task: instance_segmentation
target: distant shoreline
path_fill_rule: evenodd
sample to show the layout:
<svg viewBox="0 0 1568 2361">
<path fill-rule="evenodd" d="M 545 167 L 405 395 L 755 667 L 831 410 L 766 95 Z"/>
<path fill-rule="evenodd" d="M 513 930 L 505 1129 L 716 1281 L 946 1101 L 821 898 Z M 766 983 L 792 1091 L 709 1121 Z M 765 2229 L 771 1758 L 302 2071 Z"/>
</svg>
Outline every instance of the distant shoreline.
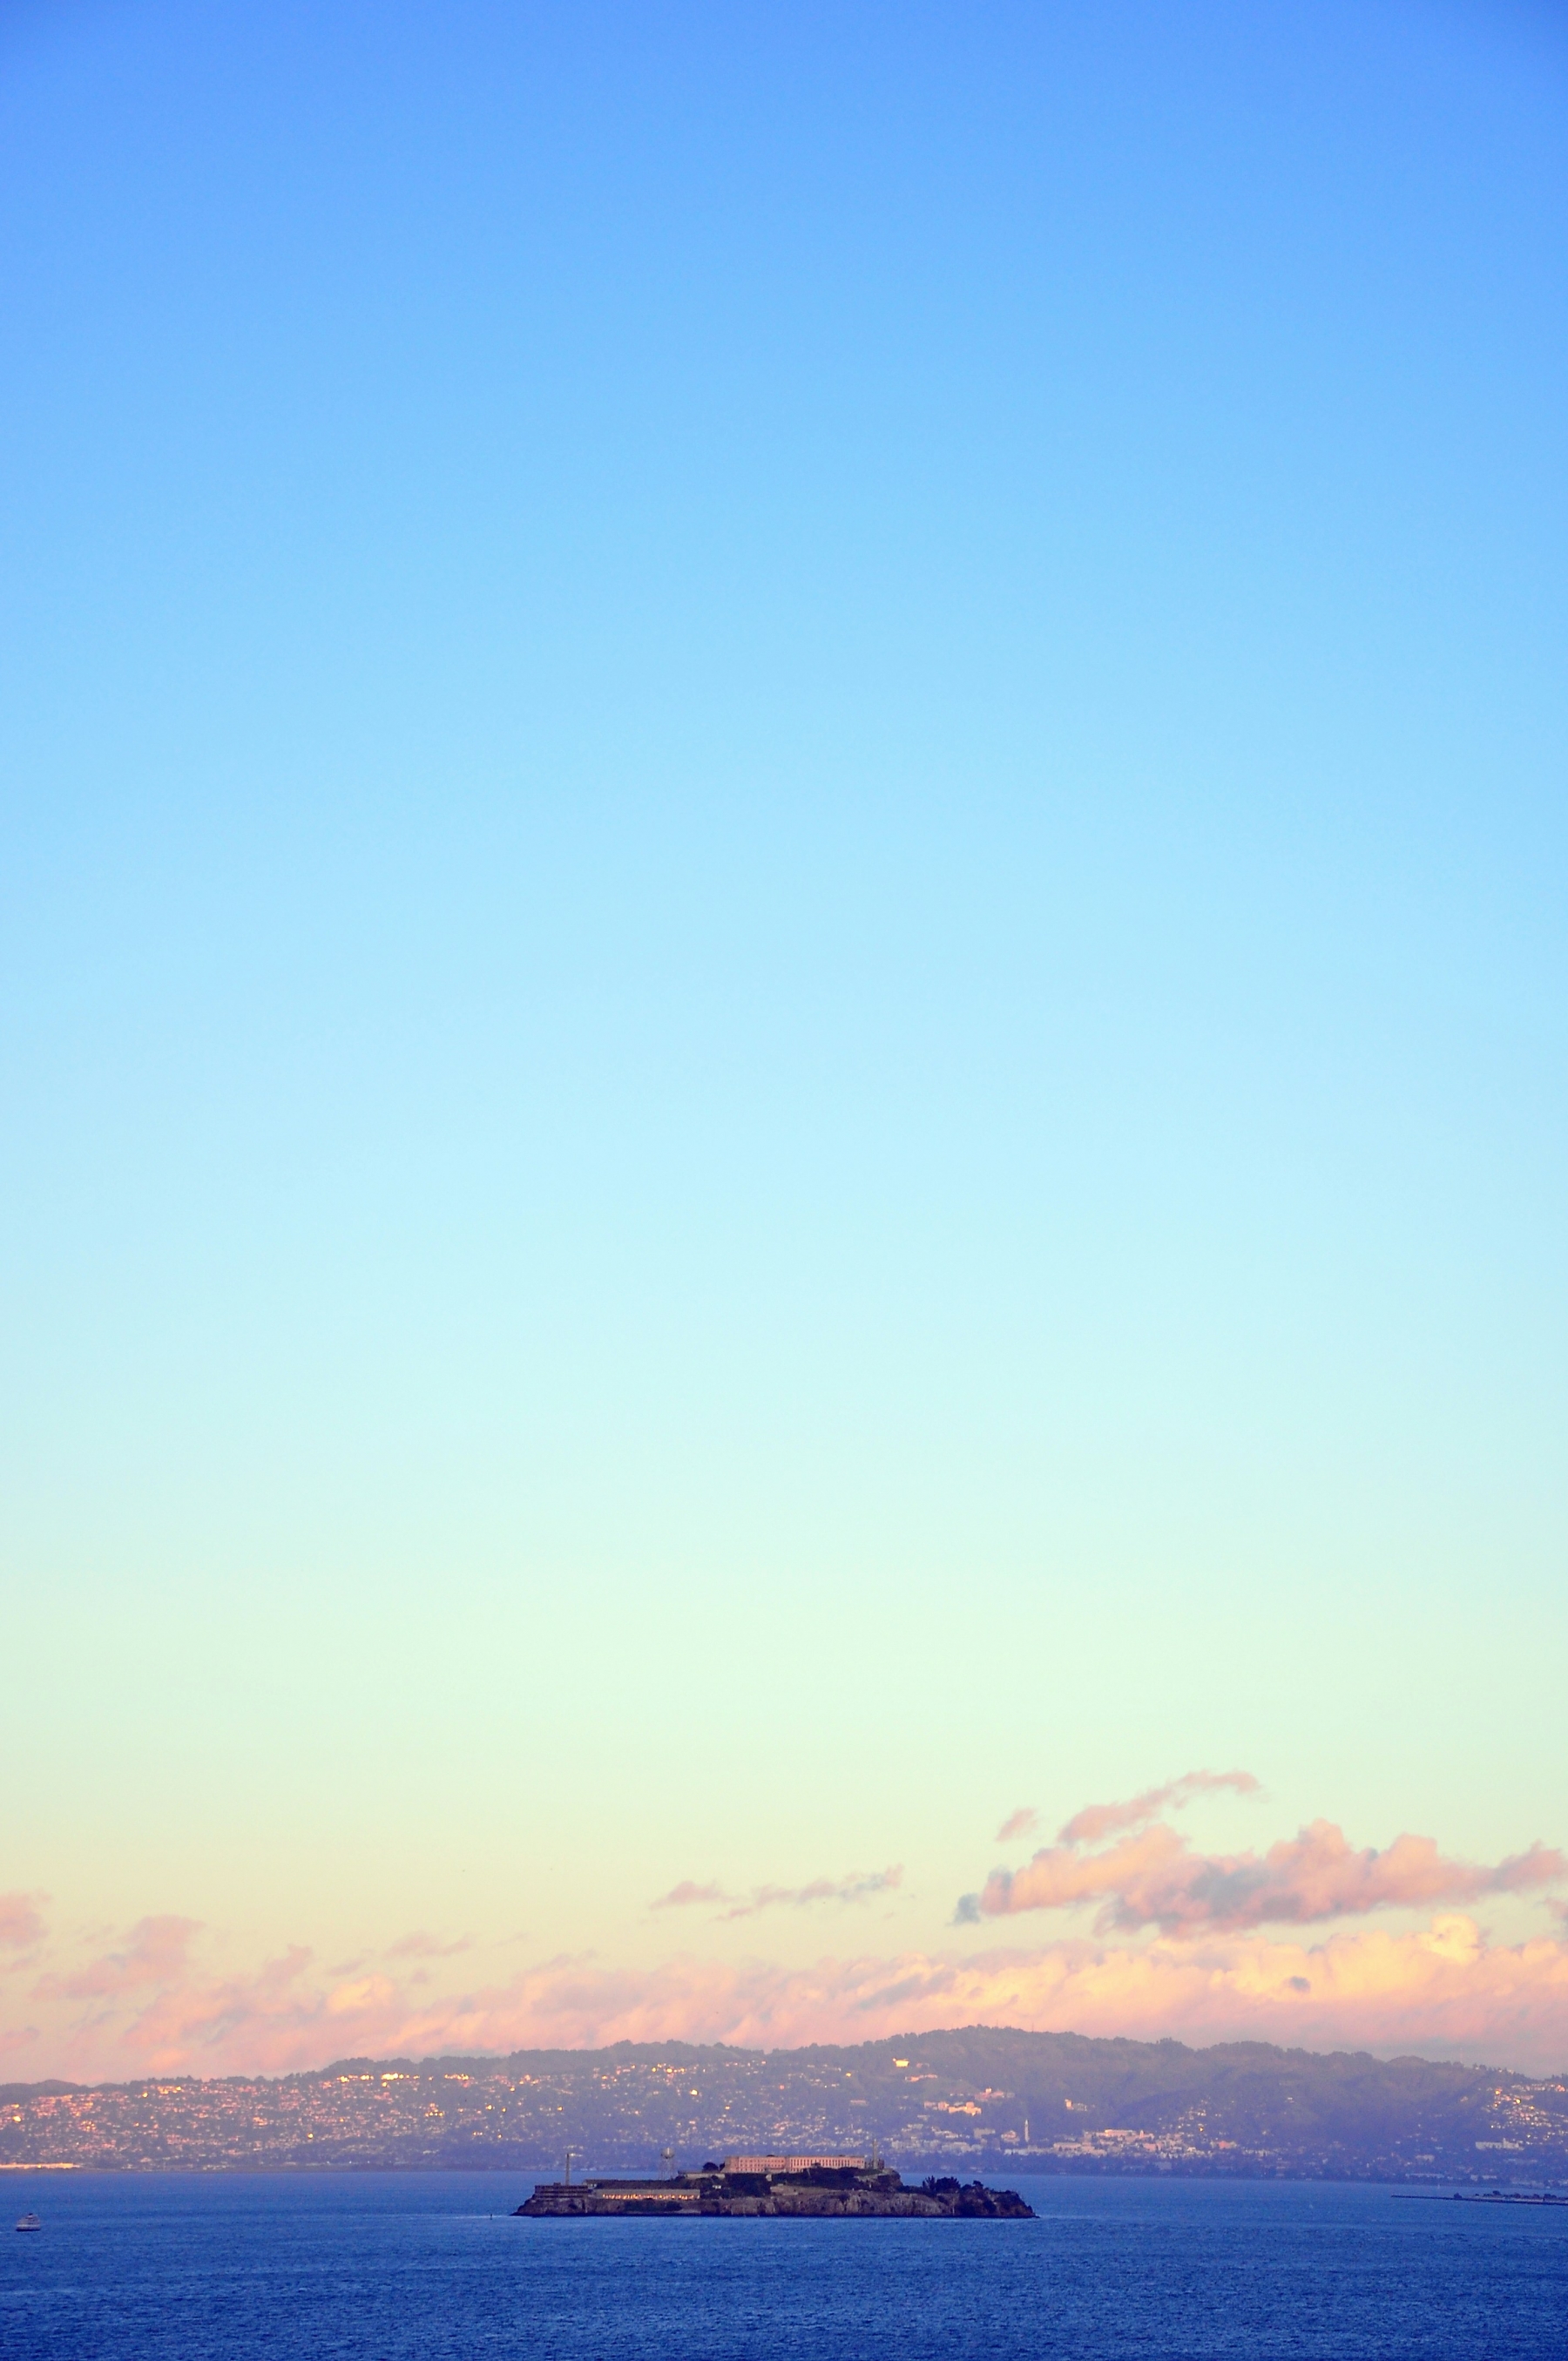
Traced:
<svg viewBox="0 0 1568 2361">
<path fill-rule="evenodd" d="M 876 2043 L 765 2051 L 677 2044 L 411 2059 L 345 2059 L 327 2069 L 277 2077 L 166 2075 L 116 2085 L 0 2085 L 0 2167 L 187 2171 L 478 2170 L 551 2175 L 568 2148 L 607 2173 L 655 2173 L 663 2158 L 688 2171 L 729 2152 L 879 2148 L 902 2172 L 917 2174 L 1381 2182 L 1417 2188 L 1560 2185 L 1568 2181 L 1568 2076 L 1531 2078 L 1484 2068 L 1239 2043 L 1206 2048 L 970 2026 Z"/>
</svg>

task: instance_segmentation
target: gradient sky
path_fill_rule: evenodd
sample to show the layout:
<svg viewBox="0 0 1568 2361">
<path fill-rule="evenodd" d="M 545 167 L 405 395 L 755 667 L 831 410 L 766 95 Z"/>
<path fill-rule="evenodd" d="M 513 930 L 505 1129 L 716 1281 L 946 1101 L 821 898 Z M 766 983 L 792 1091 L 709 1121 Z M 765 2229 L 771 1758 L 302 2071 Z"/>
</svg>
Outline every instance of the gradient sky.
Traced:
<svg viewBox="0 0 1568 2361">
<path fill-rule="evenodd" d="M 1498 1865 L 1566 1842 L 1565 665 L 1568 577 L 1568 32 L 1558 9 L 1478 0 L 888 5 L 18 5 L 0 10 L 0 1544 L 4 1559 L 0 2026 L 19 2073 L 304 2060 L 452 2028 L 499 2043 L 543 2025 L 518 1978 L 577 1978 L 555 2028 L 873 2032 L 866 1977 L 892 2011 L 1199 2035 L 1265 2020 L 1202 1999 L 1198 1937 L 1279 1998 L 1270 2035 L 1568 2062 L 1567 1888 Z M 1322 1819 L 1359 1850 L 1429 1837 L 1451 1868 L 1304 1924 L 1127 1923 L 1128 1901 L 972 1913 L 1074 1814 L 1205 1768 L 1257 1780 L 1154 1805 L 1139 1823 L 1210 1856 L 1260 1853 Z M 1340 1942 L 1339 2012 L 1292 2017 L 1304 1946 Z"/>
</svg>

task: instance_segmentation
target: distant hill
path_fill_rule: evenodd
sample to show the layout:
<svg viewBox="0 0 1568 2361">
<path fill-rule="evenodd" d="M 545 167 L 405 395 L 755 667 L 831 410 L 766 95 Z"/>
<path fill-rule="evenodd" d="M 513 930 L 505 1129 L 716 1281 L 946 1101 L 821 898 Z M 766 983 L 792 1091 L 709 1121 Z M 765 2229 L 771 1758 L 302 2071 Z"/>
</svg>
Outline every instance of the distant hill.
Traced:
<svg viewBox="0 0 1568 2361">
<path fill-rule="evenodd" d="M 1568 2077 L 1536 2080 L 1490 2069 L 1238 2043 L 1205 2048 L 975 2026 L 873 2043 L 768 2051 L 683 2044 L 625 2044 L 593 2051 L 520 2051 L 507 2058 L 348 2059 L 320 2071 L 269 2079 L 174 2077 L 90 2088 L 60 2083 L 0 2086 L 0 2163 L 56 2162 L 115 2169 L 313 2166 L 551 2168 L 570 2146 L 587 2167 L 656 2169 L 665 2149 L 688 2166 L 739 2150 L 883 2147 L 891 2161 L 1056 2171 L 1146 2171 L 1486 2181 L 1568 2180 Z"/>
</svg>

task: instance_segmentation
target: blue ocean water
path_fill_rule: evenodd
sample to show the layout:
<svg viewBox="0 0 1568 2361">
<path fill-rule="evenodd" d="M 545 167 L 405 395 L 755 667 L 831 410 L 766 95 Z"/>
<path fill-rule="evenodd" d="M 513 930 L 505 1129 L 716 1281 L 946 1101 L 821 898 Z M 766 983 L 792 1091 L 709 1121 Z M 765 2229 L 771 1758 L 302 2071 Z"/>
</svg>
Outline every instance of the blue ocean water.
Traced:
<svg viewBox="0 0 1568 2361">
<path fill-rule="evenodd" d="M 1568 2212 L 1409 2202 L 1377 2186 L 1067 2178 L 1017 2180 L 1041 2216 L 1036 2222 L 516 2221 L 507 2212 L 533 2184 L 510 2174 L 128 2175 L 6 2173 L 0 2180 L 0 2353 L 9 2361 L 222 2361 L 238 2356 L 319 2361 L 548 2361 L 773 2360 L 894 2360 L 1219 2361 L 1219 2356 L 1398 2361 L 1407 2356 L 1563 2361 L 1568 2353 Z M 15 2236 L 7 2224 L 27 2208 L 44 2220 L 39 2235 Z"/>
</svg>

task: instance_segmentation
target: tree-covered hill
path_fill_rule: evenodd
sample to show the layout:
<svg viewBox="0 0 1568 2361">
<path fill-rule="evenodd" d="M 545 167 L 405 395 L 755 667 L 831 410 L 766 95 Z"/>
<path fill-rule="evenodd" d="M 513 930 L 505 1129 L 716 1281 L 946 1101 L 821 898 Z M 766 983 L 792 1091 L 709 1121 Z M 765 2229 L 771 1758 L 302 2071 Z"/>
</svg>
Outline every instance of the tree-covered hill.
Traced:
<svg viewBox="0 0 1568 2361">
<path fill-rule="evenodd" d="M 1475 2180 L 1568 2180 L 1568 2077 L 1536 2080 L 1481 2067 L 1236 2043 L 1207 2048 L 974 2026 L 862 2045 L 767 2051 L 672 2043 L 481 2057 L 342 2060 L 320 2071 L 269 2078 L 172 2077 L 88 2089 L 57 2082 L 0 2089 L 0 2161 L 129 2167 L 294 2165 L 551 2167 L 570 2148 L 587 2165 L 656 2170 L 668 2151 L 684 2166 L 753 2148 L 883 2149 L 892 2160 L 1045 2171 L 1124 2170 Z"/>
</svg>

